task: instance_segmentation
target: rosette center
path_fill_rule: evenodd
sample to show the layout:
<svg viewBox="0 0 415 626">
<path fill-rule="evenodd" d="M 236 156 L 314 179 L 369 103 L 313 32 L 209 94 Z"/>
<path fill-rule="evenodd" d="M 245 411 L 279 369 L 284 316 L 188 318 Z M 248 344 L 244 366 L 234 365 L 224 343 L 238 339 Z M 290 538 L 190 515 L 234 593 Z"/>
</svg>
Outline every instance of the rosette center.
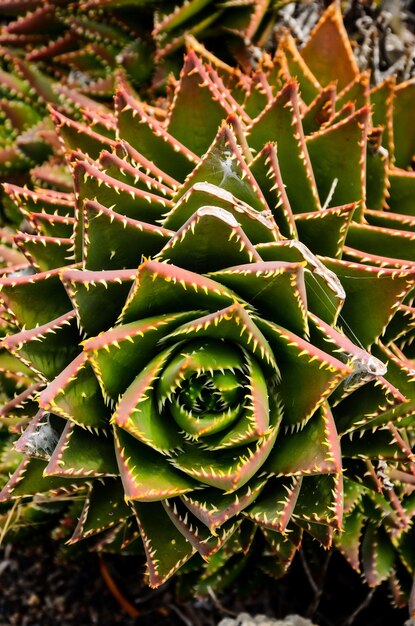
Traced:
<svg viewBox="0 0 415 626">
<path fill-rule="evenodd" d="M 169 362 L 160 376 L 157 393 L 159 404 L 169 411 L 174 420 L 187 434 L 197 438 L 204 435 L 214 434 L 230 426 L 239 416 L 243 407 L 244 395 L 245 362 L 243 352 L 229 342 L 213 340 L 190 341 L 183 345 L 181 350 Z"/>
</svg>

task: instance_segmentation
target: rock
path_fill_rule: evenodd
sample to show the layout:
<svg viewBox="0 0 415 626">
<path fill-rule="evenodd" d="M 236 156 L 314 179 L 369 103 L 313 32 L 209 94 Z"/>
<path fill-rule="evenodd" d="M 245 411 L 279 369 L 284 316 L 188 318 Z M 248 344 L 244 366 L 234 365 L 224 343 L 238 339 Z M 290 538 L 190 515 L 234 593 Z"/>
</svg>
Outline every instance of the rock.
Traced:
<svg viewBox="0 0 415 626">
<path fill-rule="evenodd" d="M 226 617 L 219 622 L 218 626 L 317 626 L 309 620 L 297 615 L 288 615 L 285 619 L 281 620 L 261 615 L 252 616 L 246 613 L 241 613 L 234 619 Z"/>
</svg>

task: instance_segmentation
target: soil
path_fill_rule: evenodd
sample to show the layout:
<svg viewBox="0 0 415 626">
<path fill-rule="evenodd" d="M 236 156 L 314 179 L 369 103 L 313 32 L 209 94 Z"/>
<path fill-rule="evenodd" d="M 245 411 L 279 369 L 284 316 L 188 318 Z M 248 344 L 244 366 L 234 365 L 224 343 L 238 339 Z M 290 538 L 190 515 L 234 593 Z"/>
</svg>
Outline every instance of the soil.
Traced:
<svg viewBox="0 0 415 626">
<path fill-rule="evenodd" d="M 95 554 L 86 554 L 76 561 L 64 561 L 57 545 L 52 542 L 30 545 L 8 544 L 0 549 L 0 626 L 215 626 L 223 618 L 245 612 L 279 618 L 294 613 L 307 617 L 320 626 L 402 626 L 407 618 L 407 611 L 391 608 L 386 587 L 382 586 L 371 592 L 338 554 L 331 556 L 324 581 L 318 581 L 322 594 L 315 592 L 301 560 L 297 558 L 286 577 L 279 581 L 271 581 L 256 594 L 243 598 L 236 596 L 236 587 L 243 595 L 244 581 L 243 575 L 231 592 L 203 599 L 180 600 L 176 597 L 174 583 L 169 583 L 154 591 L 143 585 L 143 564 L 135 557 L 99 556 Z M 107 582 L 122 594 L 121 602 L 116 600 Z M 135 618 L 129 615 L 125 608 L 135 613 Z"/>
</svg>

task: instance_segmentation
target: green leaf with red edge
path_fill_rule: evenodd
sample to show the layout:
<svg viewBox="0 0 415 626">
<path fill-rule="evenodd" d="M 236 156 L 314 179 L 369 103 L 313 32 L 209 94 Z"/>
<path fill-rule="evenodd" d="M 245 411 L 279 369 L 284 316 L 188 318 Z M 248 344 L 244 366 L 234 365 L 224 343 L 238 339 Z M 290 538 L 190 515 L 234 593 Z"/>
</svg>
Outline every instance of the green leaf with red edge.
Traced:
<svg viewBox="0 0 415 626">
<path fill-rule="evenodd" d="M 372 344 L 383 332 L 393 315 L 394 311 L 411 287 L 414 279 L 414 271 L 381 268 L 355 263 L 330 259 L 326 257 L 322 261 L 328 268 L 335 272 L 342 284 L 346 293 L 346 297 L 339 323 L 346 335 L 352 334 L 352 341 L 357 341 L 366 348 Z"/>
<path fill-rule="evenodd" d="M 106 428 L 109 422 L 110 412 L 104 401 L 97 379 L 84 353 L 80 353 L 65 369 L 60 371 L 54 379 L 39 396 L 38 400 L 40 407 L 47 411 L 51 411 L 67 419 L 84 428 L 93 429 L 101 429 Z"/>
<path fill-rule="evenodd" d="M 338 474 L 331 474 L 303 477 L 300 492 L 294 509 L 293 516 L 294 522 L 299 523 L 301 519 L 307 522 L 328 525 L 338 529 L 341 528 L 343 512 L 343 484 L 342 473 Z"/>
<path fill-rule="evenodd" d="M 268 576 L 276 580 L 280 579 L 287 571 L 297 551 L 294 545 L 285 537 L 279 533 L 274 533 L 271 531 L 263 531 L 267 533 L 267 544 L 271 547 L 266 547 L 263 554 L 259 560 L 259 568 Z M 273 542 L 271 546 L 270 537 L 273 536 Z"/>
<path fill-rule="evenodd" d="M 296 478 L 274 478 L 268 481 L 267 486 L 252 506 L 247 509 L 244 514 L 247 518 L 264 528 L 274 531 L 285 532 L 296 504 L 302 481 L 302 477 Z"/>
<path fill-rule="evenodd" d="M 144 169 L 152 178 L 158 180 L 163 185 L 167 186 L 173 191 L 177 190 L 180 185 L 179 181 L 162 169 L 154 162 L 147 158 L 124 139 L 119 139 L 116 144 L 114 152 L 119 157 L 127 160 L 133 168 L 140 170 Z"/>
<path fill-rule="evenodd" d="M 392 419 L 392 411 L 393 407 L 402 405 L 406 398 L 396 388 L 383 378 L 380 377 L 372 381 L 370 381 L 349 393 L 337 404 L 333 410 L 338 431 L 341 435 L 359 429 L 371 429 L 385 424 Z"/>
<path fill-rule="evenodd" d="M 115 447 L 120 476 L 123 484 L 126 501 L 134 500 L 135 501 L 152 502 L 181 495 L 193 490 L 198 487 L 198 482 L 173 467 L 173 462 L 149 447 L 141 443 L 118 427 L 114 426 Z"/>
<path fill-rule="evenodd" d="M 54 89 L 54 85 L 52 79 L 37 68 L 36 64 L 29 63 L 25 60 L 13 55 L 12 60 L 13 68 L 19 77 L 29 84 L 41 101 L 58 104 L 60 99 Z"/>
<path fill-rule="evenodd" d="M 310 271 L 306 271 L 304 276 L 307 290 L 307 308 L 329 323 L 334 325 L 344 301 L 345 294 L 339 279 L 300 241 L 294 239 L 282 242 L 267 244 L 260 244 L 255 247 L 264 261 L 306 262 L 305 268 Z"/>
<path fill-rule="evenodd" d="M 415 127 L 411 113 L 415 94 L 415 84 L 413 80 L 409 80 L 398 85 L 394 90 L 393 107 L 393 135 L 395 166 L 404 169 L 410 168 L 415 152 Z"/>
<path fill-rule="evenodd" d="M 28 220 L 33 227 L 39 234 L 50 237 L 63 238 L 70 238 L 73 232 L 75 220 L 71 217 L 67 217 L 56 215 L 52 215 L 45 213 L 30 213 L 28 216 Z"/>
<path fill-rule="evenodd" d="M 311 103 L 321 92 L 321 87 L 317 79 L 313 74 L 310 68 L 304 60 L 299 52 L 294 39 L 290 34 L 284 33 L 279 42 L 278 49 L 276 53 L 276 59 L 287 67 L 289 76 L 297 80 L 302 100 L 307 104 Z"/>
<path fill-rule="evenodd" d="M 381 128 L 375 128 L 368 137 L 366 157 L 366 204 L 369 209 L 382 211 L 389 195 L 389 161 L 390 163 L 389 153 L 384 150 L 381 144 L 383 132 Z"/>
<path fill-rule="evenodd" d="M 383 343 L 387 346 L 393 342 L 399 343 L 400 338 L 404 341 L 413 333 L 415 326 L 415 308 L 402 304 L 397 307 L 394 315 L 383 335 L 382 338 Z"/>
<path fill-rule="evenodd" d="M 357 505 L 364 514 L 366 518 L 372 515 L 377 522 L 387 515 L 394 516 L 393 508 L 380 492 L 382 490 L 382 486 L 371 461 L 364 461 L 360 459 L 352 459 L 345 457 L 343 459 L 344 474 L 346 478 L 345 505 L 345 513 L 347 514 Z M 371 503 L 368 508 L 367 501 Z M 351 497 L 351 502 L 347 500 Z M 356 491 L 356 484 L 358 489 Z"/>
<path fill-rule="evenodd" d="M 174 234 L 156 257 L 157 260 L 175 263 L 187 269 L 201 273 L 218 270 L 224 267 L 252 262 L 261 260 L 259 255 L 233 215 L 226 210 L 213 206 L 203 206 L 197 210 L 193 216 Z"/>
<path fill-rule="evenodd" d="M 84 479 L 71 478 L 69 481 L 67 477 L 44 477 L 43 472 L 48 462 L 37 458 L 25 457 L 0 493 L 0 502 L 5 502 L 19 498 L 31 496 L 38 494 L 50 492 L 51 497 L 60 493 L 70 494 L 74 492 L 79 492 L 79 487 L 84 485 Z"/>
<path fill-rule="evenodd" d="M 415 243 L 415 232 L 411 232 L 407 230 L 402 230 L 387 228 L 365 224 L 351 224 L 347 234 L 346 243 L 349 246 L 374 255 L 379 255 L 411 261 L 414 259 Z"/>
<path fill-rule="evenodd" d="M 278 156 L 282 177 L 293 213 L 300 213 L 305 210 L 318 210 L 320 206 L 312 169 L 307 150 L 302 129 L 298 103 L 297 87 L 295 81 L 289 81 L 273 101 L 256 119 L 248 129 L 248 139 L 250 146 L 259 151 L 263 148 L 265 144 L 274 141 L 278 143 Z"/>
<path fill-rule="evenodd" d="M 243 105 L 246 113 L 253 119 L 261 112 L 272 98 L 272 89 L 267 80 L 266 76 L 263 71 L 257 69 L 252 75 L 252 81 Z"/>
<path fill-rule="evenodd" d="M 65 162 L 54 162 L 52 157 L 50 160 L 41 165 L 34 167 L 30 170 L 31 177 L 34 183 L 39 186 L 49 186 L 60 193 L 67 193 L 73 191 L 73 183 L 71 175 Z"/>
<path fill-rule="evenodd" d="M 42 381 L 29 386 L 22 392 L 14 396 L 10 401 L 3 404 L 0 410 L 0 417 L 3 423 L 7 425 L 9 419 L 13 420 L 17 419 L 20 424 L 22 418 L 33 417 L 37 412 L 39 407 L 37 401 L 35 400 L 40 390 L 44 388 L 44 383 Z"/>
<path fill-rule="evenodd" d="M 144 503 L 134 502 L 133 507 L 135 511 L 143 542 L 147 560 L 147 572 L 150 586 L 158 587 L 169 578 L 194 554 L 195 550 L 182 534 L 178 531 L 165 512 L 161 503 Z M 157 525 L 153 521 L 157 519 Z"/>
<path fill-rule="evenodd" d="M 149 362 L 155 350 L 159 351 L 159 341 L 183 322 L 197 317 L 198 313 L 194 312 L 180 313 L 147 318 L 139 321 L 116 327 L 84 342 L 84 349 L 93 367 L 104 393 L 116 401 L 120 394 L 125 392 L 136 376 Z"/>
<path fill-rule="evenodd" d="M 256 310 L 260 312 L 261 316 L 283 325 L 302 335 L 306 335 L 308 331 L 306 308 L 307 304 L 304 280 L 304 263 L 266 262 L 256 262 L 210 273 L 209 276 L 233 290 L 252 306 Z"/>
<path fill-rule="evenodd" d="M 76 326 L 74 313 L 72 311 L 43 325 L 8 336 L 1 344 L 35 371 L 39 372 L 46 378 L 51 380 L 60 373 L 77 354 L 79 350 L 78 345 L 80 337 Z"/>
<path fill-rule="evenodd" d="M 257 358 L 271 375 L 278 378 L 279 370 L 269 344 L 265 337 L 246 310 L 238 302 L 226 308 L 202 317 L 193 316 L 193 320 L 183 324 L 162 339 L 162 343 L 170 344 L 194 338 L 209 337 L 216 339 L 230 340 L 245 348 Z"/>
<path fill-rule="evenodd" d="M 361 537 L 364 524 L 364 515 L 357 509 L 356 509 L 344 517 L 342 531 L 334 536 L 334 545 L 343 555 L 354 570 L 360 573 L 360 559 Z"/>
<path fill-rule="evenodd" d="M 291 434 L 280 434 L 266 464 L 267 471 L 273 474 L 284 476 L 306 474 L 321 474 L 341 471 L 341 458 L 340 443 L 333 417 L 328 403 L 324 403 L 315 414 L 299 432 Z"/>
<path fill-rule="evenodd" d="M 337 206 L 360 201 L 360 215 L 355 211 L 354 219 L 360 218 L 365 205 L 365 188 L 366 132 L 369 115 L 369 108 L 362 108 L 354 114 L 339 122 L 315 133 L 307 139 L 307 147 L 310 157 L 320 199 L 323 205 L 329 197 L 331 206 Z"/>
<path fill-rule="evenodd" d="M 191 0 L 182 6 L 176 6 L 174 10 L 165 14 L 162 12 L 160 16 L 160 21 L 156 24 L 153 32 L 153 36 L 156 36 L 160 33 L 168 33 L 176 29 L 185 27 L 187 21 L 197 17 L 199 12 L 204 9 L 209 2 L 209 0 Z"/>
<path fill-rule="evenodd" d="M 241 489 L 229 494 L 220 493 L 214 488 L 206 488 L 199 493 L 198 491 L 182 495 L 181 498 L 188 509 L 212 532 L 228 520 L 245 510 L 251 503 L 255 502 L 267 482 L 266 478 L 261 478 L 255 477 L 241 488 Z"/>
<path fill-rule="evenodd" d="M 280 231 L 283 235 L 289 238 L 297 238 L 297 233 L 294 218 L 282 178 L 277 153 L 277 143 L 267 143 L 257 155 L 253 161 L 249 164 L 249 168 L 258 182 Z M 259 244 L 266 241 L 262 240 Z"/>
<path fill-rule="evenodd" d="M 276 556 L 274 553 L 271 555 L 269 554 L 269 550 L 265 550 L 258 563 L 259 569 L 266 574 L 266 576 L 271 578 L 275 580 L 278 580 L 283 577 L 286 573 L 290 565 L 290 561 L 277 560 Z M 292 553 L 293 558 L 296 552 L 287 540 L 284 545 L 286 548 L 286 552 L 291 549 Z"/>
<path fill-rule="evenodd" d="M 397 443 L 394 435 L 387 425 L 378 429 L 374 432 L 364 431 L 365 432 L 354 431 L 342 438 L 342 451 L 344 457 L 354 458 L 366 460 L 371 459 L 383 459 L 408 462 L 410 455 L 410 451 L 401 449 L 403 448 Z"/>
<path fill-rule="evenodd" d="M 198 309 L 215 311 L 238 300 L 238 296 L 229 289 L 217 282 L 209 278 L 174 265 L 155 261 L 146 261 L 138 267 L 134 283 L 118 319 L 125 323 L 153 315 L 181 311 Z"/>
<path fill-rule="evenodd" d="M 365 216 L 368 223 L 373 226 L 382 227 L 388 229 L 402 231 L 415 231 L 415 216 L 405 215 L 385 210 L 366 210 Z M 397 258 L 396 261 L 402 264 L 402 260 Z"/>
<path fill-rule="evenodd" d="M 95 201 L 86 201 L 84 205 L 84 257 L 86 268 L 92 270 L 133 268 L 139 266 L 143 256 L 151 256 L 155 254 L 170 240 L 174 233 L 161 227 L 134 220 L 114 212 Z"/>
<path fill-rule="evenodd" d="M 344 105 L 350 102 L 352 102 L 357 110 L 358 109 L 370 105 L 370 96 L 369 92 L 370 84 L 370 72 L 366 71 L 358 75 L 347 85 L 338 94 L 336 98 L 336 109 L 337 111 L 341 110 Z"/>
<path fill-rule="evenodd" d="M 116 321 L 137 274 L 137 270 L 115 270 L 95 272 L 86 270 L 69 270 L 61 271 L 61 280 L 74 307 L 81 328 L 89 336 L 93 336 L 113 325 Z"/>
<path fill-rule="evenodd" d="M 383 344 L 382 341 L 378 341 L 372 351 L 376 357 L 387 362 L 388 370 L 386 376 L 390 382 L 398 388 L 401 393 L 405 395 L 409 399 L 414 399 L 415 395 L 415 382 L 413 369 L 410 361 L 406 360 L 401 353 L 401 356 L 395 346 L 388 347 Z"/>
<path fill-rule="evenodd" d="M 120 481 L 108 480 L 102 481 L 94 481 L 90 489 L 86 499 L 77 525 L 68 543 L 73 544 L 105 530 L 125 521 L 133 515 L 132 508 L 125 503 L 123 490 Z"/>
<path fill-rule="evenodd" d="M 262 529 L 262 533 L 266 539 L 272 551 L 276 550 L 276 557 L 284 561 L 287 557 L 290 558 L 290 550 L 284 546 L 281 552 L 278 553 L 279 548 L 278 547 L 282 538 L 280 533 L 266 529 Z M 284 543 L 287 539 L 297 550 L 301 545 L 303 532 L 298 526 L 291 522 L 287 526 L 283 535 L 284 539 Z"/>
<path fill-rule="evenodd" d="M 143 443 L 162 453 L 168 453 L 179 447 L 182 442 L 178 427 L 170 417 L 158 409 L 157 401 L 155 395 L 155 387 L 166 363 L 174 349 L 165 349 L 145 366 L 124 393 L 112 417 L 111 422 L 116 424 Z"/>
<path fill-rule="evenodd" d="M 329 122 L 334 112 L 336 91 L 336 87 L 334 84 L 330 84 L 318 93 L 313 101 L 309 105 L 302 114 L 302 126 L 305 135 L 308 135 L 319 130 L 323 124 Z"/>
<path fill-rule="evenodd" d="M 119 135 L 126 139 L 132 146 L 138 150 L 148 159 L 155 162 L 162 169 L 182 181 L 187 176 L 199 159 L 196 155 L 168 133 L 158 121 L 147 114 L 137 101 L 124 90 L 120 88 L 115 97 L 117 116 L 117 123 Z"/>
<path fill-rule="evenodd" d="M 373 525 L 369 524 L 364 531 L 362 543 L 362 559 L 363 573 L 370 587 L 375 587 L 388 578 L 391 573 L 394 566 L 395 558 L 395 550 L 389 538 L 383 528 L 377 528 Z"/>
<path fill-rule="evenodd" d="M 73 247 L 73 241 L 69 239 L 26 234 L 16 234 L 14 238 L 15 243 L 34 267 L 40 272 L 46 272 L 50 270 L 70 264 L 74 262 Z"/>
<path fill-rule="evenodd" d="M 372 89 L 370 93 L 370 100 L 372 112 L 372 123 L 373 127 L 383 127 L 382 145 L 388 150 L 391 161 L 393 161 L 394 146 L 393 145 L 393 101 L 395 89 L 395 77 L 392 76 L 387 78 L 377 86 Z"/>
<path fill-rule="evenodd" d="M 115 141 L 96 132 L 86 125 L 71 119 L 54 109 L 50 109 L 50 114 L 62 143 L 66 152 L 73 150 L 80 150 L 94 159 L 98 158 L 101 151 L 104 147 L 110 149 L 115 147 Z"/>
<path fill-rule="evenodd" d="M 402 533 L 396 542 L 394 546 L 397 551 L 400 560 L 412 576 L 415 571 L 415 557 L 413 537 L 413 533 L 410 528 L 409 531 Z M 405 602 L 405 606 L 407 602 Z"/>
<path fill-rule="evenodd" d="M 413 199 L 415 192 L 415 172 L 402 170 L 395 168 L 397 169 L 391 169 L 389 175 L 389 192 L 387 200 L 387 206 L 394 212 L 407 215 L 415 216 L 415 211 Z"/>
<path fill-rule="evenodd" d="M 307 213 L 297 214 L 295 217 L 295 222 L 299 238 L 314 254 L 341 258 L 344 244 L 353 213 L 357 206 L 357 202 L 338 207 Z"/>
<path fill-rule="evenodd" d="M 137 522 L 133 511 L 131 511 L 132 516 L 125 521 L 109 528 L 99 535 L 99 539 L 94 546 L 94 551 L 101 553 L 109 553 L 138 556 L 143 557 L 144 551 Z"/>
<path fill-rule="evenodd" d="M 281 373 L 281 380 L 276 390 L 284 407 L 284 413 L 283 424 L 291 428 L 303 426 L 323 403 L 342 380 L 352 373 L 352 369 L 340 361 L 287 330 L 273 323 L 254 317 L 254 320 L 269 342 Z M 302 394 L 300 390 L 305 390 Z"/>
<path fill-rule="evenodd" d="M 278 240 L 278 228 L 269 212 L 264 211 L 260 212 L 222 188 L 207 182 L 196 182 L 178 201 L 167 215 L 163 223 L 164 227 L 170 228 L 174 230 L 181 228 L 185 222 L 189 220 L 200 207 L 208 205 L 220 208 L 225 210 L 234 216 L 249 239 L 254 243 Z"/>
<path fill-rule="evenodd" d="M 33 370 L 29 366 L 24 364 L 21 360 L 12 354 L 10 354 L 0 343 L 0 372 L 5 372 L 8 374 L 12 374 L 16 375 L 16 378 L 23 378 L 26 376 L 30 376 L 33 374 Z"/>
<path fill-rule="evenodd" d="M 132 165 L 131 160 L 126 159 L 125 153 L 122 158 L 114 152 L 104 150 L 100 153 L 99 160 L 100 168 L 110 177 L 127 185 L 134 188 L 146 192 L 150 191 L 155 194 L 169 198 L 173 195 L 173 191 L 171 187 L 161 182 L 153 175 L 151 175 L 151 170 L 147 173 L 136 166 Z"/>
<path fill-rule="evenodd" d="M 307 521 L 305 519 L 297 518 L 294 520 L 297 526 L 305 531 L 315 539 L 323 546 L 328 549 L 331 548 L 334 534 L 333 527 L 323 524 Z"/>
<path fill-rule="evenodd" d="M 112 207 L 114 211 L 136 220 L 153 224 L 159 221 L 163 214 L 173 205 L 169 199 L 147 188 L 143 190 L 112 177 L 106 172 L 99 169 L 87 161 L 77 160 L 73 168 L 74 186 L 77 196 L 77 204 L 80 209 L 84 200 L 99 198 L 99 203 L 107 207 Z"/>
<path fill-rule="evenodd" d="M 353 81 L 359 73 L 348 36 L 343 23 L 339 6 L 334 2 L 325 12 L 311 33 L 310 37 L 301 51 L 301 56 L 323 87 L 332 81 L 337 81 L 340 90 Z"/>
<path fill-rule="evenodd" d="M 167 127 L 170 134 L 185 145 L 196 154 L 200 156 L 205 153 L 211 142 L 211 138 L 216 132 L 221 122 L 232 110 L 209 72 L 191 49 L 186 56 L 169 114 Z"/>
<path fill-rule="evenodd" d="M 39 189 L 35 191 L 22 187 L 4 182 L 3 188 L 5 192 L 22 211 L 27 212 L 36 212 L 43 211 L 50 213 L 66 216 L 73 216 L 74 212 L 73 208 L 75 201 L 74 194 L 58 192 L 47 189 Z"/>
<path fill-rule="evenodd" d="M 366 493 L 366 489 L 363 485 L 348 477 L 348 473 L 347 468 L 344 474 L 343 486 L 344 488 L 343 494 L 344 506 L 344 517 L 348 516 L 355 508 L 357 508 L 362 499 L 363 495 Z"/>
<path fill-rule="evenodd" d="M 220 528 L 216 529 L 214 534 L 209 531 L 182 503 L 178 498 L 171 500 L 166 500 L 162 502 L 164 508 L 169 517 L 176 527 L 204 559 L 208 560 L 211 556 L 219 551 L 237 529 L 242 520 L 230 520 L 222 524 Z"/>
<path fill-rule="evenodd" d="M 47 466 L 44 471 L 44 476 L 55 476 L 92 478 L 114 476 L 118 476 L 118 469 L 115 457 L 113 444 L 110 439 L 93 434 L 69 421 L 65 427 Z"/>
<path fill-rule="evenodd" d="M 0 113 L 3 119 L 7 121 L 9 128 L 19 134 L 25 130 L 35 125 L 41 118 L 38 111 L 29 104 L 18 100 L 8 100 L 1 98 L 0 101 Z"/>
<path fill-rule="evenodd" d="M 228 192 L 257 211 L 260 212 L 268 208 L 266 201 L 258 184 L 247 165 L 247 156 L 239 145 L 234 130 L 228 123 L 223 123 L 207 152 L 192 171 L 178 190 L 174 198 L 175 203 L 181 198 L 197 183 L 207 182 Z M 172 215 L 165 224 L 168 224 L 175 216 L 173 210 Z"/>
<path fill-rule="evenodd" d="M 184 446 L 184 452 L 170 461 L 174 466 L 189 476 L 207 485 L 213 486 L 228 493 L 234 492 L 242 487 L 261 469 L 272 449 L 278 430 L 278 426 L 272 426 L 266 435 L 258 439 L 256 443 L 227 450 L 221 450 L 213 453 L 195 450 L 194 447 Z"/>
<path fill-rule="evenodd" d="M 71 308 L 71 304 L 63 289 L 59 276 L 59 269 L 28 275 L 23 274 L 14 276 L 9 274 L 0 279 L 0 299 L 18 322 L 19 326 L 29 329 L 33 328 L 37 325 L 41 325 L 64 314 Z"/>
</svg>

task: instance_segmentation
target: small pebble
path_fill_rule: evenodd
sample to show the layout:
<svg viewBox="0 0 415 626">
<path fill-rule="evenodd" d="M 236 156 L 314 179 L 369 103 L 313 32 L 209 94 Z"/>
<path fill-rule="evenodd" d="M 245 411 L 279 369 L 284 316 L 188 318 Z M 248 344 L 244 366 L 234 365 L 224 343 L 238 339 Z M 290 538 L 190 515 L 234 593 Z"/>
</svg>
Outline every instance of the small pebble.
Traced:
<svg viewBox="0 0 415 626">
<path fill-rule="evenodd" d="M 219 622 L 218 626 L 317 626 L 309 620 L 297 615 L 289 615 L 283 620 L 276 619 L 262 615 L 252 616 L 246 613 L 241 613 L 234 619 L 226 617 Z"/>
</svg>

